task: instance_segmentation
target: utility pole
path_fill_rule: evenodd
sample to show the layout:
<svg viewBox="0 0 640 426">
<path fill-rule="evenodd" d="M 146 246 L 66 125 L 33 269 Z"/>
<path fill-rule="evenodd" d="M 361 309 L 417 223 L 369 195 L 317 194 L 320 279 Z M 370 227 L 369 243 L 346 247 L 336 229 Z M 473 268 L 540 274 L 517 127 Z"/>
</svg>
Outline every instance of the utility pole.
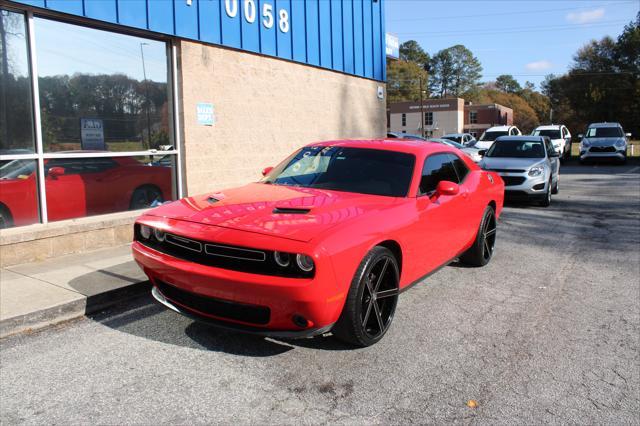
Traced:
<svg viewBox="0 0 640 426">
<path fill-rule="evenodd" d="M 421 135 L 423 138 L 425 134 L 424 127 L 424 113 L 423 92 L 423 81 L 422 77 L 419 78 L 420 92 L 420 105 L 421 125 Z"/>
<path fill-rule="evenodd" d="M 145 96 L 146 100 L 145 99 L 147 126 L 147 130 L 148 134 L 146 143 L 143 142 L 143 146 L 145 146 L 147 150 L 150 149 L 151 127 L 150 123 L 149 100 L 148 84 L 146 74 L 146 70 L 143 49 L 143 45 L 148 45 L 148 43 L 142 42 L 140 44 L 140 48 L 142 63 L 144 83 Z"/>
</svg>

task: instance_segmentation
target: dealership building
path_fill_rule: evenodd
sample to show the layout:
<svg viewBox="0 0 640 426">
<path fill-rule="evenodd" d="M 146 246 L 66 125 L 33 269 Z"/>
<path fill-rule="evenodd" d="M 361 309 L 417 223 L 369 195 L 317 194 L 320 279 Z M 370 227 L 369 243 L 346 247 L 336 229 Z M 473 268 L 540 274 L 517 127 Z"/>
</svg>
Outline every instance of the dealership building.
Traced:
<svg viewBox="0 0 640 426">
<path fill-rule="evenodd" d="M 415 134 L 427 137 L 438 137 L 451 133 L 469 133 L 478 139 L 485 130 L 493 126 L 513 124 L 513 109 L 497 104 L 489 104 L 475 105 L 460 98 L 447 98 L 445 99 L 427 99 L 420 102 L 401 102 L 389 104 L 387 109 L 388 131 L 398 133 Z"/>
<path fill-rule="evenodd" d="M 340 138 L 382 137 L 386 130 L 384 0 L 22 0 L 1 2 L 0 191 L 0 261 L 1 267 L 126 243 L 132 239 L 132 224 L 141 209 L 171 200 L 258 180 L 264 167 L 276 164 L 301 145 L 320 140 Z"/>
</svg>

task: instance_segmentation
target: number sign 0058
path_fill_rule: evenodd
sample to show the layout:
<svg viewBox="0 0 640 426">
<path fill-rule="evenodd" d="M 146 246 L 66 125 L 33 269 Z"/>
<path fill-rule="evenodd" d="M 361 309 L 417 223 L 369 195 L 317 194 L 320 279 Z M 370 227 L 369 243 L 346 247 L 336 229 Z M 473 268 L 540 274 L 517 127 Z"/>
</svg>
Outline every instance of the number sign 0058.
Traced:
<svg viewBox="0 0 640 426">
<path fill-rule="evenodd" d="M 238 14 L 238 3 L 241 1 L 243 9 L 243 14 L 246 21 L 250 24 L 256 22 L 257 5 L 256 7 L 257 0 L 229 0 L 225 0 L 225 13 L 231 18 L 235 18 Z M 272 28 L 274 24 L 273 4 L 263 2 L 261 14 L 261 21 L 263 26 L 268 29 Z M 286 33 L 289 31 L 289 12 L 285 9 L 280 9 L 278 12 L 278 26 L 281 32 Z"/>
</svg>

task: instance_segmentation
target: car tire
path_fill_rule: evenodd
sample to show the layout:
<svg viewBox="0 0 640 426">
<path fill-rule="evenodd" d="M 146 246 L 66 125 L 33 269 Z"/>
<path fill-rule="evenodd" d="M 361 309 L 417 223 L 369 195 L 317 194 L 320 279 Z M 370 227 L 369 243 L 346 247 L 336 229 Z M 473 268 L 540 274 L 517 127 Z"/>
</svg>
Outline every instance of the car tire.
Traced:
<svg viewBox="0 0 640 426">
<path fill-rule="evenodd" d="M 545 193 L 544 197 L 540 202 L 540 206 L 545 207 L 549 207 L 551 204 L 551 196 L 553 192 L 552 187 L 551 189 L 552 181 L 550 180 L 547 186 L 547 190 Z"/>
<path fill-rule="evenodd" d="M 4 229 L 8 228 L 13 227 L 13 219 L 9 209 L 2 205 L 0 205 L 0 229 Z"/>
<path fill-rule="evenodd" d="M 552 191 L 552 195 L 553 194 L 555 195 L 559 193 L 559 180 L 557 180 L 553 187 Z"/>
<path fill-rule="evenodd" d="M 387 332 L 393 319 L 398 299 L 399 271 L 397 260 L 391 251 L 385 247 L 375 246 L 362 260 L 352 280 L 347 298 L 340 317 L 331 331 L 339 339 L 354 346 L 365 347 L 377 343 Z"/>
<path fill-rule="evenodd" d="M 130 210 L 136 210 L 151 207 L 156 200 L 162 202 L 163 200 L 162 193 L 159 188 L 151 185 L 146 185 L 136 189 L 133 193 L 131 198 L 130 205 Z"/>
<path fill-rule="evenodd" d="M 487 206 L 479 226 L 476 237 L 472 246 L 464 253 L 458 259 L 466 265 L 477 267 L 482 267 L 489 263 L 492 257 L 495 245 L 497 229 L 497 221 L 495 216 L 495 212 L 492 206 Z"/>
</svg>

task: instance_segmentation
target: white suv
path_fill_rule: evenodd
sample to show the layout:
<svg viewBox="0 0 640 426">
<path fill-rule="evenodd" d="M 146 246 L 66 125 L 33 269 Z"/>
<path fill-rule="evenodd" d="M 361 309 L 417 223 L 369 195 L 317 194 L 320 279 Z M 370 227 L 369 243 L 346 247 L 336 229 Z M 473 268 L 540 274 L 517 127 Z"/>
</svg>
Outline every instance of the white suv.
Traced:
<svg viewBox="0 0 640 426">
<path fill-rule="evenodd" d="M 559 154 L 561 160 L 565 160 L 571 157 L 571 134 L 565 125 L 555 125 L 542 125 L 535 128 L 531 134 L 534 136 L 546 136 L 550 138 L 554 148 Z"/>
<path fill-rule="evenodd" d="M 488 129 L 484 132 L 480 138 L 473 147 L 483 150 L 486 150 L 492 146 L 495 139 L 501 136 L 518 136 L 522 135 L 521 131 L 517 127 L 505 125 L 506 126 L 495 126 Z"/>
</svg>

